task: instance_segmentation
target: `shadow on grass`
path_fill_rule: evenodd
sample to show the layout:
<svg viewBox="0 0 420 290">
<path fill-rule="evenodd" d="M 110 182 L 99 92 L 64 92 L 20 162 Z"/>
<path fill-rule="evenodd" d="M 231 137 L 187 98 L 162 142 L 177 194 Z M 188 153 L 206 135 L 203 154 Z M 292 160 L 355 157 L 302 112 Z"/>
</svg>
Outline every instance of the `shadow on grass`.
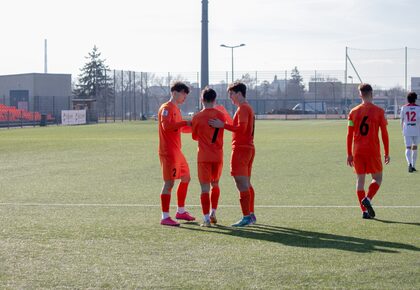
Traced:
<svg viewBox="0 0 420 290">
<path fill-rule="evenodd" d="M 391 224 L 398 224 L 411 225 L 420 226 L 420 223 L 410 222 L 403 222 L 387 220 L 384 220 L 376 218 L 374 219 L 373 220 L 373 221 L 377 221 L 382 223 Z"/>
<path fill-rule="evenodd" d="M 218 225 L 208 228 L 203 228 L 190 224 L 192 227 L 181 227 L 181 229 L 214 233 L 243 238 L 274 242 L 288 246 L 308 248 L 317 248 L 336 249 L 346 251 L 364 253 L 374 252 L 393 253 L 399 253 L 399 250 L 420 251 L 420 248 L 408 244 L 358 238 L 354 237 L 295 229 L 291 228 L 268 225 L 260 224 L 242 228 L 235 228 Z"/>
</svg>

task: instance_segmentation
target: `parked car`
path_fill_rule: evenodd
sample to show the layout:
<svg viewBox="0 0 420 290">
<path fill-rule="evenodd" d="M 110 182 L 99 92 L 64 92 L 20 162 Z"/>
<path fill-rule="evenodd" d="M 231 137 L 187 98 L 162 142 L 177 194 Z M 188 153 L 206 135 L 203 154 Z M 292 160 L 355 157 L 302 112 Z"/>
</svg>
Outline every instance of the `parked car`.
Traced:
<svg viewBox="0 0 420 290">
<path fill-rule="evenodd" d="M 318 102 L 311 102 L 299 103 L 295 105 L 292 109 L 294 112 L 299 113 L 311 114 L 315 113 L 320 114 L 324 114 L 326 111 L 326 102 L 320 101 L 316 101 Z"/>
</svg>

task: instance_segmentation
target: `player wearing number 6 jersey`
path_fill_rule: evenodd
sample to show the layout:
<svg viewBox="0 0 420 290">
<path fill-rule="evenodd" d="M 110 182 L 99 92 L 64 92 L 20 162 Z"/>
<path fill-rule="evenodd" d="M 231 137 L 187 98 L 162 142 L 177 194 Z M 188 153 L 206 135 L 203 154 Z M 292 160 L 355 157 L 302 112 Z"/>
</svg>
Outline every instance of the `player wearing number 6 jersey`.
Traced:
<svg viewBox="0 0 420 290">
<path fill-rule="evenodd" d="M 201 94 L 201 101 L 203 105 L 203 110 L 196 114 L 192 120 L 192 138 L 198 142 L 197 166 L 198 172 L 198 176 L 201 187 L 201 198 L 202 211 L 204 216 L 202 226 L 209 227 L 212 223 L 217 224 L 216 211 L 220 195 L 219 182 L 223 166 L 223 129 L 209 127 L 208 120 L 217 118 L 225 122 L 226 120 L 223 112 L 215 108 L 216 93 L 213 89 L 206 87 Z M 211 206 L 211 215 L 210 213 Z"/>
<path fill-rule="evenodd" d="M 405 153 L 409 172 L 417 171 L 415 167 L 417 158 L 417 144 L 419 143 L 420 127 L 420 106 L 416 105 L 417 95 L 415 92 L 410 92 L 407 97 L 408 104 L 404 105 L 401 110 L 400 117 L 402 129 L 403 134 L 406 147 Z"/>
<path fill-rule="evenodd" d="M 233 124 L 231 125 L 217 119 L 213 119 L 208 122 L 213 128 L 223 128 L 232 132 L 231 174 L 235 180 L 236 186 L 240 194 L 240 203 L 243 215 L 243 218 L 231 226 L 240 227 L 246 226 L 256 222 L 254 211 L 254 203 L 255 193 L 250 181 L 253 161 L 255 156 L 254 139 L 255 119 L 253 110 L 246 100 L 246 85 L 240 82 L 232 83 L 228 88 L 228 93 L 232 103 L 238 107 L 233 119 Z"/>
<path fill-rule="evenodd" d="M 380 150 L 380 144 L 378 135 L 380 129 L 385 152 L 384 156 L 385 164 L 390 163 L 389 150 L 389 139 L 387 129 L 387 123 L 384 110 L 372 103 L 373 93 L 372 87 L 368 84 L 359 84 L 359 93 L 362 100 L 362 103 L 351 110 L 348 119 L 347 148 L 347 164 L 354 168 L 357 178 L 357 194 L 361 208 L 363 213 L 362 217 L 366 219 L 375 218 L 375 213 L 372 207 L 371 201 L 377 192 L 382 182 L 382 164 Z M 366 174 L 371 174 L 372 180 L 366 195 L 364 188 Z"/>
</svg>

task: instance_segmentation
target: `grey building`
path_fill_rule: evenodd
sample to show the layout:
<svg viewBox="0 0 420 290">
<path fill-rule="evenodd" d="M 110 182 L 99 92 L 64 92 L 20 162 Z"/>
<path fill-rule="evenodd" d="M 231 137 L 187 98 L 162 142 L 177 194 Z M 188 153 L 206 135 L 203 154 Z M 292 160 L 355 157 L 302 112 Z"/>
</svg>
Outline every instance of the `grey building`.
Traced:
<svg viewBox="0 0 420 290">
<path fill-rule="evenodd" d="M 0 103 L 33 112 L 38 112 L 52 115 L 59 119 L 61 115 L 61 110 L 66 110 L 71 108 L 71 74 L 30 73 L 26 74 L 4 75 L 0 77 Z"/>
<path fill-rule="evenodd" d="M 412 77 L 411 80 L 411 91 L 413 91 L 417 93 L 419 96 L 420 94 L 420 77 Z"/>
</svg>

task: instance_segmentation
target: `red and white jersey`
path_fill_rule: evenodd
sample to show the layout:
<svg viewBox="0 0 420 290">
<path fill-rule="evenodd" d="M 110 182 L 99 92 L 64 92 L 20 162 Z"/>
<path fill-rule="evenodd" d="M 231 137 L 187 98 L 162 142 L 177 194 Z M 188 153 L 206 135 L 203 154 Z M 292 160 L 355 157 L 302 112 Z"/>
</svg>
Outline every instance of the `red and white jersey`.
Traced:
<svg viewBox="0 0 420 290">
<path fill-rule="evenodd" d="M 419 136 L 420 134 L 420 107 L 416 104 L 407 104 L 403 106 L 402 107 L 400 115 L 400 116 L 402 124 L 403 135 L 406 136 Z"/>
</svg>

